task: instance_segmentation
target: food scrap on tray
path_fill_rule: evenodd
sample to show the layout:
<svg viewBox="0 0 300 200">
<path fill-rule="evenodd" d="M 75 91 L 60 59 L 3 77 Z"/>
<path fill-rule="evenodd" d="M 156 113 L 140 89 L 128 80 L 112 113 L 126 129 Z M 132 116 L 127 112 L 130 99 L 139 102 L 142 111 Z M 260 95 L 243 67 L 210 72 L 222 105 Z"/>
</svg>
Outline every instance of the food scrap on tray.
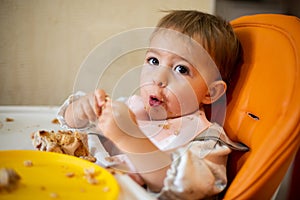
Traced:
<svg viewBox="0 0 300 200">
<path fill-rule="evenodd" d="M 15 120 L 13 118 L 7 117 L 6 120 L 6 122 L 13 122 Z"/>
<path fill-rule="evenodd" d="M 56 124 L 60 124 L 58 119 L 56 118 L 54 118 L 51 122 L 51 123 Z"/>
<path fill-rule="evenodd" d="M 96 158 L 91 155 L 89 151 L 88 144 L 87 134 L 79 132 L 68 131 L 60 130 L 56 132 L 52 131 L 50 131 L 40 130 L 33 133 L 32 133 L 31 137 L 33 146 L 37 149 L 41 151 L 55 152 L 74 156 L 82 158 L 89 161 L 94 162 L 96 161 Z"/>
<path fill-rule="evenodd" d="M 10 168 L 1 168 L 0 171 L 0 192 L 3 191 L 7 191 L 9 192 L 17 188 L 18 183 L 21 178 L 20 176 L 14 169 Z"/>
</svg>

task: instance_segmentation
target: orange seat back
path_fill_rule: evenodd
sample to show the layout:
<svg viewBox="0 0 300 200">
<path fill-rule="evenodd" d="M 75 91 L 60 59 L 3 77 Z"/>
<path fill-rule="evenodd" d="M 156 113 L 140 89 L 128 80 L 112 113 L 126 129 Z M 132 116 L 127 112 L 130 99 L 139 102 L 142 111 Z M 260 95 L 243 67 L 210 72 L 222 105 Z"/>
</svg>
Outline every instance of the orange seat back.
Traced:
<svg viewBox="0 0 300 200">
<path fill-rule="evenodd" d="M 250 151 L 243 154 L 239 154 L 235 151 L 229 159 L 228 168 L 229 180 L 230 184 L 225 194 L 225 199 L 270 199 L 276 190 L 283 178 L 296 153 L 300 143 L 300 24 L 300 20 L 296 17 L 277 14 L 258 14 L 260 15 L 245 16 L 232 21 L 231 23 L 242 44 L 244 52 L 244 61 L 239 74 L 236 85 L 230 96 L 224 127 L 230 138 L 236 141 L 240 141 L 250 147 Z"/>
</svg>

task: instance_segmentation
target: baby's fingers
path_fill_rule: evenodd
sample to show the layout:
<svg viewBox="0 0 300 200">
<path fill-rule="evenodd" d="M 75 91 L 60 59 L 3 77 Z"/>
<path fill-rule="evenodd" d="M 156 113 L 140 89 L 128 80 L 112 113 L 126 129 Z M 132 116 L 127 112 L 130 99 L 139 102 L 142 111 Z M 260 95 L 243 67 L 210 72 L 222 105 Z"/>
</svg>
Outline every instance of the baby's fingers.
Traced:
<svg viewBox="0 0 300 200">
<path fill-rule="evenodd" d="M 100 89 L 96 89 L 98 90 L 95 90 L 94 94 L 95 98 L 95 112 L 98 118 L 101 115 L 103 107 L 104 107 L 106 103 L 109 99 L 109 98 L 105 91 Z"/>
<path fill-rule="evenodd" d="M 105 91 L 101 89 L 96 89 L 94 93 L 96 100 L 98 106 L 101 107 L 105 104 L 105 99 L 107 95 Z"/>
<path fill-rule="evenodd" d="M 83 113 L 83 119 L 85 119 L 91 121 L 92 121 L 96 120 L 96 116 L 95 109 L 93 105 L 93 101 L 92 103 L 88 98 L 88 96 L 86 100 L 87 101 L 82 101 L 82 103 L 80 105 L 80 109 L 81 111 L 79 112 Z"/>
<path fill-rule="evenodd" d="M 97 101 L 97 97 L 95 96 L 94 95 L 95 100 L 94 98 L 94 106 L 96 117 L 99 117 L 101 115 L 102 109 L 99 105 Z"/>
</svg>

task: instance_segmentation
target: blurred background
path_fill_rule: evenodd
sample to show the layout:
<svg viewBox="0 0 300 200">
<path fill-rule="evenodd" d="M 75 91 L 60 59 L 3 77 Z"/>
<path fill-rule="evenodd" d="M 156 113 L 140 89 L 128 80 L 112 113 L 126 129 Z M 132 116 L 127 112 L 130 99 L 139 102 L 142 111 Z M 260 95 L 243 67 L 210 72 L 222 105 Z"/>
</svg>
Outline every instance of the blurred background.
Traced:
<svg viewBox="0 0 300 200">
<path fill-rule="evenodd" d="M 259 13 L 282 13 L 300 16 L 299 3 L 294 0 L 197 0 L 154 0 L 150 1 L 144 0 L 128 0 L 124 1 L 114 0 L 0 0 L 0 105 L 61 105 L 66 98 L 75 90 L 74 84 L 82 63 L 96 46 L 116 34 L 136 28 L 153 27 L 164 14 L 161 10 L 180 9 L 194 9 L 222 16 L 227 20 L 231 20 L 243 15 Z M 143 61 L 143 52 L 138 51 L 126 58 L 120 58 L 113 63 L 103 76 L 103 80 L 99 80 L 99 86 L 111 92 L 115 82 L 133 66 L 141 65 Z"/>
</svg>

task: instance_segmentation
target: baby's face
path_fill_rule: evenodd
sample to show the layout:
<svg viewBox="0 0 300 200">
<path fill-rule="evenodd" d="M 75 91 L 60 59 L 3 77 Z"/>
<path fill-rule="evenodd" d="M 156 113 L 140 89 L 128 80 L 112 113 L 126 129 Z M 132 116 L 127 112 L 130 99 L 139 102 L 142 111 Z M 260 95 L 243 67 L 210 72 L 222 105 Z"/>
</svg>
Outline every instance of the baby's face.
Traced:
<svg viewBox="0 0 300 200">
<path fill-rule="evenodd" d="M 172 118 L 192 113 L 198 110 L 203 100 L 208 94 L 208 83 L 212 81 L 214 77 L 212 76 L 213 72 L 211 65 L 214 65 L 208 55 L 198 43 L 196 44 L 182 35 L 162 32 L 163 33 L 156 33 L 151 40 L 149 49 L 147 51 L 141 76 L 140 92 L 146 109 L 151 119 L 158 120 Z"/>
</svg>

